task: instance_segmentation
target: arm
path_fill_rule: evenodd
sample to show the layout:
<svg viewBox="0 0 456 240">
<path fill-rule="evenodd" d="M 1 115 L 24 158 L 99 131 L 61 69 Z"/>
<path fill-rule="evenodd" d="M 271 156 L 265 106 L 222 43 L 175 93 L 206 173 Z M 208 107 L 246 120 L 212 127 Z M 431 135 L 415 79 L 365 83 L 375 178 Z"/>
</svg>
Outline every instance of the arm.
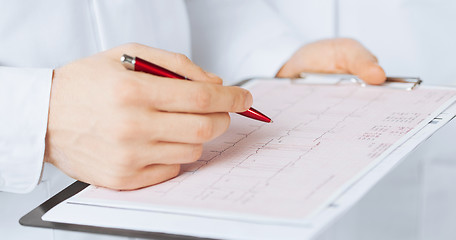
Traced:
<svg viewBox="0 0 456 240">
<path fill-rule="evenodd" d="M 0 191 L 5 191 L 19 193 L 23 193 L 31 191 L 39 181 L 42 169 L 45 144 L 45 138 L 48 115 L 49 95 L 51 87 L 52 73 L 52 69 L 25 69 L 6 67 L 0 67 L 0 124 Z"/>
</svg>

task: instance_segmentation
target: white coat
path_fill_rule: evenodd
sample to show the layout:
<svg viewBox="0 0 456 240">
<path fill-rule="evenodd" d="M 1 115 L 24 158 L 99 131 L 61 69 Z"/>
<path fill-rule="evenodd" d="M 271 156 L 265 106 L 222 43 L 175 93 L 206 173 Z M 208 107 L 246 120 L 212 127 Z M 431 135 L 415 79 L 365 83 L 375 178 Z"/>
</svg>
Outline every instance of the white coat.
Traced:
<svg viewBox="0 0 456 240">
<path fill-rule="evenodd" d="M 46 132 L 50 90 L 53 69 L 80 58 L 129 42 L 136 42 L 162 49 L 186 54 L 203 67 L 219 75 L 229 82 L 253 76 L 273 76 L 301 44 L 268 6 L 261 1 L 198 1 L 168 0 L 164 1 L 128 0 L 69 0 L 61 1 L 43 0 L 39 1 L 29 0 L 8 1 L 0 0 L 0 183 L 0 238 L 8 239 L 94 239 L 94 235 L 26 227 L 18 225 L 19 218 L 69 184 L 73 181 L 51 165 L 43 164 L 44 142 Z"/>
</svg>

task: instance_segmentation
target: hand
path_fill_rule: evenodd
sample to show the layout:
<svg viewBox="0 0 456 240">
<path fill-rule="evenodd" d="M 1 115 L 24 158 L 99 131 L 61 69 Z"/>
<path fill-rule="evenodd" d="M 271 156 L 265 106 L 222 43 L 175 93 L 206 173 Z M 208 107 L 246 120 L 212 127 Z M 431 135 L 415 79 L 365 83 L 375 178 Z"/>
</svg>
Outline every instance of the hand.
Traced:
<svg viewBox="0 0 456 240">
<path fill-rule="evenodd" d="M 281 69 L 277 74 L 278 77 L 296 77 L 302 72 L 340 73 L 346 73 L 356 75 L 369 84 L 381 84 L 385 81 L 386 77 L 384 70 L 379 65 L 376 57 L 365 48 L 358 42 L 353 39 L 333 39 L 318 41 L 304 46 L 299 49 Z"/>
<path fill-rule="evenodd" d="M 220 78 L 204 71 L 183 55 L 152 48 L 137 44 L 127 44 L 72 63 L 55 70 L 51 94 L 49 118 L 46 139 L 45 161 L 50 162 L 73 178 L 95 185 L 116 189 L 135 189 L 155 184 L 176 176 L 179 172 L 180 164 L 197 161 L 202 152 L 202 144 L 218 136 L 226 130 L 230 121 L 228 112 L 241 112 L 246 110 L 252 105 L 252 96 L 248 91 L 237 87 L 222 86 Z M 119 63 L 123 53 L 142 58 L 189 77 L 196 81 L 188 81 L 158 77 L 149 74 L 127 70 Z"/>
</svg>

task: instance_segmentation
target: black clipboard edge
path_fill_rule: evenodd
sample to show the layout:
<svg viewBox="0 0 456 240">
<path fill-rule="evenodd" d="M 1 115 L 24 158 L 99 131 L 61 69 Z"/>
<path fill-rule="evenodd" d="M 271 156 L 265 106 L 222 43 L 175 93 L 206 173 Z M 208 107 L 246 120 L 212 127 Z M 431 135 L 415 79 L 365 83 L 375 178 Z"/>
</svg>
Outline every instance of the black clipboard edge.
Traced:
<svg viewBox="0 0 456 240">
<path fill-rule="evenodd" d="M 100 234 L 140 238 L 150 238 L 162 240 L 178 240 L 209 239 L 207 238 L 201 238 L 189 236 L 171 234 L 156 232 L 151 232 L 125 229 L 98 227 L 86 225 L 63 223 L 46 221 L 42 220 L 42 216 L 48 211 L 60 203 L 66 200 L 86 188 L 89 184 L 77 181 L 72 184 L 61 191 L 22 217 L 19 222 L 22 226 L 46 228 L 62 230 Z"/>
</svg>

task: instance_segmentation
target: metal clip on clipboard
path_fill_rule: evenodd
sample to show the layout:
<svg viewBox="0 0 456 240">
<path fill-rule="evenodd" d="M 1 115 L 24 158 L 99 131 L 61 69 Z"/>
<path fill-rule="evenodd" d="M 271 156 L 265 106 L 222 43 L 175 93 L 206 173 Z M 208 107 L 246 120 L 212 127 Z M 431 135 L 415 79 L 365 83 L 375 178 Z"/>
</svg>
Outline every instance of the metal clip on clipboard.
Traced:
<svg viewBox="0 0 456 240">
<path fill-rule="evenodd" d="M 362 80 L 355 75 L 345 74 L 336 74 L 314 73 L 310 73 L 304 72 L 300 74 L 300 78 L 293 79 L 293 81 L 297 83 L 308 84 L 337 84 L 342 82 L 347 81 L 358 84 L 364 88 L 367 84 Z M 403 89 L 409 91 L 413 90 L 419 86 L 423 81 L 418 77 L 387 77 L 386 82 L 381 86 L 386 86 L 394 88 Z"/>
</svg>

